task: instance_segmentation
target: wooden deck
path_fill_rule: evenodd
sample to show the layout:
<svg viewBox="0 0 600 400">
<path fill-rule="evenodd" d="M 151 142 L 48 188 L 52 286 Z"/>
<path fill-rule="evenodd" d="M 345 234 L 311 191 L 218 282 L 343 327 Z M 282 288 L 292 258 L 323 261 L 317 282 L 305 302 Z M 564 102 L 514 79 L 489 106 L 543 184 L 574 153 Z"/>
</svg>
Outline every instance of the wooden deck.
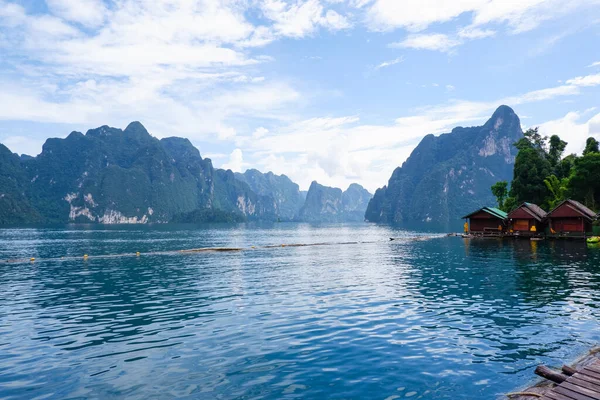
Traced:
<svg viewBox="0 0 600 400">
<path fill-rule="evenodd" d="M 600 359 L 593 364 L 583 367 L 565 381 L 544 394 L 542 399 L 551 400 L 600 400 Z"/>
</svg>

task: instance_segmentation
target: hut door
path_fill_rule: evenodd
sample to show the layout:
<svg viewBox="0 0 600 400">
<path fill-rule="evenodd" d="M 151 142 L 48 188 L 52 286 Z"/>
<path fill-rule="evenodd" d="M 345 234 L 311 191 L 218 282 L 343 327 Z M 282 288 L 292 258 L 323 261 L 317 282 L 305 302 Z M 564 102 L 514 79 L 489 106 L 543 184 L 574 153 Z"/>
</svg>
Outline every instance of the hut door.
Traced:
<svg viewBox="0 0 600 400">
<path fill-rule="evenodd" d="M 521 219 L 519 220 L 515 220 L 514 223 L 514 230 L 519 231 L 528 231 L 529 229 L 529 221 L 527 220 Z"/>
</svg>

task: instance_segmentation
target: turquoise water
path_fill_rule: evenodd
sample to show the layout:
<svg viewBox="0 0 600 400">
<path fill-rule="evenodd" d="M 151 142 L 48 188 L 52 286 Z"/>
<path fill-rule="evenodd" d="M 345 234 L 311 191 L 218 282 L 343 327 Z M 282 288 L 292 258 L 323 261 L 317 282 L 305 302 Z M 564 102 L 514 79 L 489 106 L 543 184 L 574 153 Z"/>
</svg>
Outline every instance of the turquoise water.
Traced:
<svg viewBox="0 0 600 400">
<path fill-rule="evenodd" d="M 60 398 L 103 399 L 117 398 L 270 399 L 290 398 L 375 399 L 493 399 L 531 381 L 536 364 L 561 365 L 600 341 L 600 251 L 578 243 L 480 240 L 444 237 L 418 241 L 408 239 L 416 233 L 367 224 L 314 226 L 302 224 L 279 224 L 270 226 L 212 226 L 74 227 L 0 230 L 0 259 L 37 257 L 36 263 L 11 264 L 0 261 L 0 399 Z M 369 242 L 360 244 L 262 249 L 233 253 L 172 254 L 150 255 L 146 252 L 214 246 L 241 246 L 348 241 Z M 113 254 L 140 251 L 142 256 L 39 262 L 46 257 Z M 390 242 L 390 236 L 407 238 Z"/>
</svg>

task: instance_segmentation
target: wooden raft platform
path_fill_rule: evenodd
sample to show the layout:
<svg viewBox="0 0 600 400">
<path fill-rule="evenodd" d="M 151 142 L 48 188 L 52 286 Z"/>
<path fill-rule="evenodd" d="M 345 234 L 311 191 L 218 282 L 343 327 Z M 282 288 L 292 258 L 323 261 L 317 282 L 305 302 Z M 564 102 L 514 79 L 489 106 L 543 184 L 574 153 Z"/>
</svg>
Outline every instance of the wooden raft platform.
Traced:
<svg viewBox="0 0 600 400">
<path fill-rule="evenodd" d="M 564 381 L 544 394 L 541 398 L 547 400 L 600 400 L 600 360 L 598 360 L 587 366 L 581 368 L 575 372 Z"/>
</svg>

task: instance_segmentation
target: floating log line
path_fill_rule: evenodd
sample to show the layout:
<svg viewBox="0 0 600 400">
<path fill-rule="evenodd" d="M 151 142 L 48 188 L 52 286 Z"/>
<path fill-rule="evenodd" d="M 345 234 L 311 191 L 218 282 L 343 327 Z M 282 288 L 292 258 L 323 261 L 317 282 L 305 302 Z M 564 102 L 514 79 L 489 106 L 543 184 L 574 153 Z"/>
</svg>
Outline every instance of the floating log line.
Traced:
<svg viewBox="0 0 600 400">
<path fill-rule="evenodd" d="M 7 259 L 0 262 L 0 264 L 13 264 L 47 262 L 57 262 L 79 260 L 88 261 L 94 259 L 104 259 L 130 257 L 165 255 L 192 254 L 199 253 L 217 253 L 221 252 L 226 253 L 251 251 L 263 249 L 275 249 L 305 247 L 332 246 L 354 245 L 365 244 L 383 243 L 383 241 L 348 241 L 346 242 L 330 242 L 308 243 L 297 243 L 273 245 L 267 245 L 244 247 L 212 247 L 172 250 L 141 252 L 111 254 L 97 255 L 67 256 L 43 258 L 23 258 Z M 390 241 L 414 241 L 427 240 L 445 237 L 447 235 L 431 235 L 429 236 L 420 236 L 396 238 L 389 238 Z"/>
</svg>

